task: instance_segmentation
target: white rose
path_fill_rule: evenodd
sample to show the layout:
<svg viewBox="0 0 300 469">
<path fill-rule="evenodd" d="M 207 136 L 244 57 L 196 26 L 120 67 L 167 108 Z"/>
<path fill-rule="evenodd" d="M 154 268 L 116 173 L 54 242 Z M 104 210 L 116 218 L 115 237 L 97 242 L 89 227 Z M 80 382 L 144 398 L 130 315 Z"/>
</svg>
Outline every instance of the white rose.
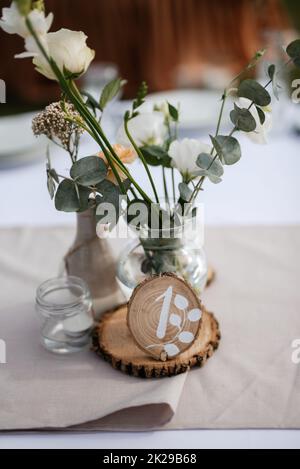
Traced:
<svg viewBox="0 0 300 469">
<path fill-rule="evenodd" d="M 265 114 L 265 123 L 261 124 L 258 112 L 254 104 L 249 110 L 254 118 L 256 122 L 256 129 L 252 132 L 245 133 L 249 138 L 252 142 L 260 144 L 264 144 L 268 143 L 267 136 L 268 132 L 272 129 L 272 116 L 270 107 L 265 108 L 261 108 Z M 251 101 L 246 98 L 239 98 L 236 102 L 237 106 L 241 108 L 247 108 L 251 105 Z"/>
<path fill-rule="evenodd" d="M 25 22 L 25 17 L 21 15 L 15 2 L 13 2 L 10 8 L 3 8 L 2 13 L 2 17 L 0 21 L 0 27 L 6 32 L 10 34 L 16 34 L 26 39 L 31 35 L 29 31 Z M 51 13 L 45 18 L 45 12 L 35 9 L 29 13 L 28 17 L 34 29 L 38 36 L 46 35 L 50 28 L 52 24 L 53 20 L 53 14 Z"/>
<path fill-rule="evenodd" d="M 62 73 L 65 69 L 72 74 L 79 76 L 86 72 L 96 53 L 86 45 L 87 37 L 83 32 L 72 31 L 67 29 L 60 29 L 59 31 L 52 33 L 48 33 L 46 37 L 47 51 L 50 57 L 54 60 Z M 34 57 L 33 62 L 39 72 L 48 78 L 55 80 L 57 79 L 50 66 L 42 54 L 39 54 Z"/>
<path fill-rule="evenodd" d="M 190 139 L 186 138 L 180 141 L 176 140 L 170 145 L 169 154 L 172 160 L 172 166 L 178 170 L 182 174 L 184 178 L 188 179 L 197 177 L 197 173 L 200 169 L 196 164 L 198 156 L 202 153 L 210 153 L 212 148 L 211 146 L 195 139 Z"/>
<path fill-rule="evenodd" d="M 155 112 L 151 113 L 142 113 L 137 116 L 128 122 L 128 129 L 130 134 L 136 143 L 138 147 L 149 145 L 162 145 L 166 137 L 167 131 L 165 124 L 165 120 L 163 114 L 159 112 Z M 132 146 L 125 132 L 123 123 L 117 134 L 117 142 L 125 146 Z"/>
</svg>

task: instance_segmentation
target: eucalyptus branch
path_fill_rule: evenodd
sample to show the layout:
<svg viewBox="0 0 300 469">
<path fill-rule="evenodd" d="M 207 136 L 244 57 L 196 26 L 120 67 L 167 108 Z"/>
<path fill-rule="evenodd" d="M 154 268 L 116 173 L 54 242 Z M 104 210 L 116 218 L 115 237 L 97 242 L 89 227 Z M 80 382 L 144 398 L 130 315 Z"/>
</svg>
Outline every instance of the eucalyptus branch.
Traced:
<svg viewBox="0 0 300 469">
<path fill-rule="evenodd" d="M 243 75 L 245 71 L 250 69 L 254 67 L 256 63 L 251 62 L 245 69 L 232 80 L 228 88 L 224 92 L 222 99 L 222 103 L 221 110 L 219 115 L 217 127 L 215 137 L 219 135 L 220 128 L 226 100 L 228 96 L 227 91 L 232 84 Z M 206 176 L 202 176 L 193 192 L 189 203 L 192 203 L 197 197 L 199 193 L 202 189 Z M 238 129 L 235 125 L 231 132 L 224 141 L 220 148 L 221 152 L 228 140 Z M 217 152 L 207 169 L 208 171 L 219 156 Z M 263 87 L 265 89 L 267 89 L 273 81 L 272 79 L 269 79 Z M 291 58 L 282 66 L 281 71 L 294 60 Z M 250 110 L 255 103 L 253 100 L 248 107 L 247 110 Z M 213 155 L 215 151 L 214 146 L 211 151 L 211 155 Z"/>
<path fill-rule="evenodd" d="M 216 138 L 219 134 L 220 129 L 222 121 L 225 105 L 227 99 L 229 95 L 229 91 L 234 83 L 242 77 L 246 72 L 250 70 L 256 66 L 258 61 L 262 58 L 265 52 L 265 50 L 261 51 L 258 51 L 247 66 L 233 78 L 229 84 L 225 89 L 223 93 L 221 107 L 218 119 L 215 135 Z M 212 151 L 211 155 L 212 153 L 213 155 L 213 149 Z"/>
</svg>

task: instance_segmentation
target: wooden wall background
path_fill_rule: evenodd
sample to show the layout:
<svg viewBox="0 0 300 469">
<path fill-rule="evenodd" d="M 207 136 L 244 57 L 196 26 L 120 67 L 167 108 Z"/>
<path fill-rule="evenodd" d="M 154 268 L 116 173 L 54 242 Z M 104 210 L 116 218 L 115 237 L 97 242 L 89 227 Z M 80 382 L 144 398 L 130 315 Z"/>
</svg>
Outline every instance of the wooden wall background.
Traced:
<svg viewBox="0 0 300 469">
<path fill-rule="evenodd" d="M 255 51 L 262 46 L 263 30 L 268 29 L 285 29 L 289 24 L 287 15 L 279 0 L 85 0 L 46 0 L 47 10 L 55 12 L 55 21 L 52 31 L 64 27 L 85 31 L 89 37 L 89 45 L 97 50 L 96 60 L 114 62 L 119 66 L 122 76 L 127 78 L 130 83 L 126 92 L 129 97 L 133 94 L 141 80 L 146 79 L 151 90 L 160 90 L 174 87 L 174 69 L 180 64 L 208 62 L 217 65 L 227 65 L 233 69 L 239 68 L 249 60 Z M 57 94 L 57 88 L 34 72 L 30 61 L 14 61 L 12 55 L 22 50 L 22 40 L 13 36 L 9 36 L 0 31 L 0 46 L 1 56 L 0 77 L 6 80 L 10 94 L 25 102 L 47 102 Z M 10 5 L 10 0 L 2 0 L 0 6 Z"/>
</svg>

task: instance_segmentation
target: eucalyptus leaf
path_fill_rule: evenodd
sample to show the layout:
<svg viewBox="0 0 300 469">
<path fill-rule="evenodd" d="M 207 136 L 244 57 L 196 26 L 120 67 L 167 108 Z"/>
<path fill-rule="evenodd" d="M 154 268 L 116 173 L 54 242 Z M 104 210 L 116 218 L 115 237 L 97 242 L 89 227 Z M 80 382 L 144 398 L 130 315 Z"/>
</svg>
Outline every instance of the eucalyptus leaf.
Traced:
<svg viewBox="0 0 300 469">
<path fill-rule="evenodd" d="M 232 122 L 236 127 L 239 130 L 246 132 L 253 132 L 256 128 L 256 122 L 254 118 L 249 110 L 245 108 L 240 108 L 235 104 L 234 110 L 231 111 L 230 116 Z"/>
<path fill-rule="evenodd" d="M 256 106 L 256 109 L 258 113 L 259 118 L 261 125 L 263 125 L 266 119 L 265 113 L 264 112 L 260 107 Z"/>
<path fill-rule="evenodd" d="M 272 82 L 273 93 L 276 99 L 279 100 L 279 92 L 280 86 L 277 81 L 276 66 L 273 64 L 271 64 L 268 68 L 268 75 Z"/>
<path fill-rule="evenodd" d="M 162 148 L 158 146 L 154 145 L 148 145 L 150 146 L 145 146 L 141 148 L 142 153 L 147 163 L 148 164 L 152 166 L 162 166 L 168 168 L 172 167 L 171 166 L 171 159 L 167 152 Z"/>
<path fill-rule="evenodd" d="M 115 207 L 119 207 L 119 197 L 121 196 L 121 192 L 118 186 L 113 183 L 112 182 L 107 180 L 103 180 L 103 181 L 96 185 L 97 192 L 99 192 L 100 193 L 102 198 L 102 202 L 106 202 L 111 203 L 115 205 Z"/>
<path fill-rule="evenodd" d="M 215 176 L 211 174 L 209 174 L 208 177 L 210 181 L 214 184 L 218 184 L 222 182 L 222 179 L 219 177 Z"/>
<path fill-rule="evenodd" d="M 51 172 L 47 172 L 47 187 L 49 194 L 52 200 L 54 198 L 56 186 L 54 181 L 50 173 Z"/>
<path fill-rule="evenodd" d="M 238 89 L 238 96 L 246 98 L 252 101 L 257 105 L 264 107 L 264 106 L 268 106 L 271 102 L 271 97 L 267 90 L 255 80 L 251 79 L 246 79 L 241 82 Z"/>
<path fill-rule="evenodd" d="M 189 202 L 191 199 L 193 192 L 186 183 L 183 182 L 179 184 L 179 190 L 181 198 L 182 199 L 186 202 Z"/>
<path fill-rule="evenodd" d="M 168 102 L 168 107 L 169 113 L 171 117 L 174 120 L 172 121 L 178 122 L 179 118 L 179 113 L 177 108 L 169 103 Z"/>
<path fill-rule="evenodd" d="M 95 185 L 102 181 L 106 178 L 107 174 L 107 167 L 103 160 L 97 156 L 90 156 L 81 159 L 75 162 L 72 167 L 70 173 L 71 177 L 79 184 L 85 186 L 90 186 Z"/>
<path fill-rule="evenodd" d="M 71 180 L 65 179 L 59 184 L 55 197 L 55 206 L 58 211 L 71 212 L 77 212 L 86 210 L 88 208 L 89 196 L 91 191 L 87 188 L 78 186 Z"/>
<path fill-rule="evenodd" d="M 298 39 L 289 44 L 286 50 L 287 53 L 297 67 L 300 67 L 300 39 Z"/>
<path fill-rule="evenodd" d="M 222 182 L 222 180 L 221 178 L 210 173 L 209 171 L 205 170 L 201 170 L 197 173 L 199 177 L 200 176 L 207 177 L 212 183 L 217 184 L 221 182 Z"/>
<path fill-rule="evenodd" d="M 234 137 L 230 136 L 222 136 L 220 135 L 216 137 L 211 137 L 212 142 L 217 153 L 222 162 L 227 165 L 232 165 L 236 163 L 240 160 L 241 156 L 241 148 L 239 142 Z"/>
<path fill-rule="evenodd" d="M 198 156 L 197 161 L 197 166 L 203 170 L 205 170 L 208 175 L 212 175 L 217 177 L 221 177 L 224 173 L 224 170 L 222 165 L 220 161 L 209 154 L 205 153 L 202 153 Z"/>
<path fill-rule="evenodd" d="M 49 168 L 49 174 L 56 183 L 59 184 L 59 178 L 55 169 L 51 168 L 50 170 Z"/>
<path fill-rule="evenodd" d="M 102 196 L 100 197 L 97 196 L 97 206 L 103 203 L 108 204 L 112 204 L 114 209 L 115 219 L 115 223 L 110 226 L 113 228 L 117 222 L 120 216 L 121 212 L 121 200 L 122 194 L 118 186 L 107 180 L 103 180 L 103 181 L 96 185 L 97 192 Z M 97 209 L 96 214 L 96 218 L 97 222 L 101 222 L 102 217 L 99 214 Z"/>
<path fill-rule="evenodd" d="M 100 109 L 103 111 L 107 104 L 115 98 L 119 92 L 121 88 L 126 82 L 120 78 L 117 78 L 108 83 L 104 88 L 101 95 L 99 106 L 100 104 Z"/>
</svg>

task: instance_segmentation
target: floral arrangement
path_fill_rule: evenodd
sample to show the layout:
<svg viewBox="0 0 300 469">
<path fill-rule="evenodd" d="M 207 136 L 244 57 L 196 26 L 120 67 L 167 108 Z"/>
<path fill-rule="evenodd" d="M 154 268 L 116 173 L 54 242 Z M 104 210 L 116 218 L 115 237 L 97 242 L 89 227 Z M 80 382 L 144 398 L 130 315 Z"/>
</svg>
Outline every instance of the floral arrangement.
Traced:
<svg viewBox="0 0 300 469">
<path fill-rule="evenodd" d="M 84 33 L 65 29 L 54 32 L 49 32 L 53 19 L 53 13 L 46 15 L 43 0 L 14 0 L 10 8 L 4 8 L 0 25 L 7 33 L 20 35 L 25 40 L 25 52 L 19 54 L 17 58 L 31 58 L 36 70 L 51 80 L 57 80 L 61 89 L 61 102 L 51 104 L 33 120 L 33 130 L 36 135 L 43 134 L 67 151 L 71 160 L 70 173 L 67 177 L 56 173 L 48 157 L 47 166 L 48 189 L 58 211 L 80 212 L 107 202 L 114 205 L 118 216 L 125 212 L 130 223 L 129 209 L 136 200 L 147 206 L 154 205 L 162 208 L 153 175 L 152 166 L 161 166 L 164 186 L 164 197 L 173 207 L 172 218 L 176 220 L 176 210 L 183 208 L 185 204 L 193 205 L 207 180 L 216 185 L 221 182 L 225 168 L 238 162 L 242 154 L 240 145 L 236 135 L 242 132 L 258 143 L 264 143 L 271 124 L 271 96 L 267 88 L 272 87 L 274 96 L 278 98 L 278 71 L 273 64 L 268 67 L 268 78 L 265 86 L 252 79 L 244 78 L 246 72 L 254 68 L 265 52 L 259 50 L 244 70 L 233 79 L 222 95 L 220 112 L 216 125 L 216 130 L 206 143 L 193 139 L 178 140 L 179 109 L 168 103 L 154 107 L 153 112 L 144 112 L 143 107 L 147 94 L 147 85 L 142 82 L 131 108 L 125 113 L 123 124 L 117 135 L 116 142 L 109 141 L 102 128 L 101 121 L 107 105 L 119 92 L 126 82 L 119 78 L 107 84 L 99 97 L 94 97 L 80 91 L 75 81 L 86 72 L 96 53 L 87 46 L 87 37 Z M 152 192 L 147 194 L 130 172 L 130 164 L 138 158 L 142 164 L 151 184 Z M 79 157 L 79 144 L 81 135 L 86 132 L 93 138 L 99 147 L 99 155 Z M 221 133 L 225 102 L 230 97 L 234 103 L 230 116 L 233 127 L 228 136 Z M 288 63 L 300 66 L 300 39 L 287 46 Z M 175 187 L 175 170 L 181 174 L 180 186 Z M 127 201 L 126 207 L 121 209 L 119 202 L 120 195 Z M 171 172 L 172 185 L 167 183 L 166 172 Z M 142 223 L 149 224 L 149 218 Z"/>
</svg>

